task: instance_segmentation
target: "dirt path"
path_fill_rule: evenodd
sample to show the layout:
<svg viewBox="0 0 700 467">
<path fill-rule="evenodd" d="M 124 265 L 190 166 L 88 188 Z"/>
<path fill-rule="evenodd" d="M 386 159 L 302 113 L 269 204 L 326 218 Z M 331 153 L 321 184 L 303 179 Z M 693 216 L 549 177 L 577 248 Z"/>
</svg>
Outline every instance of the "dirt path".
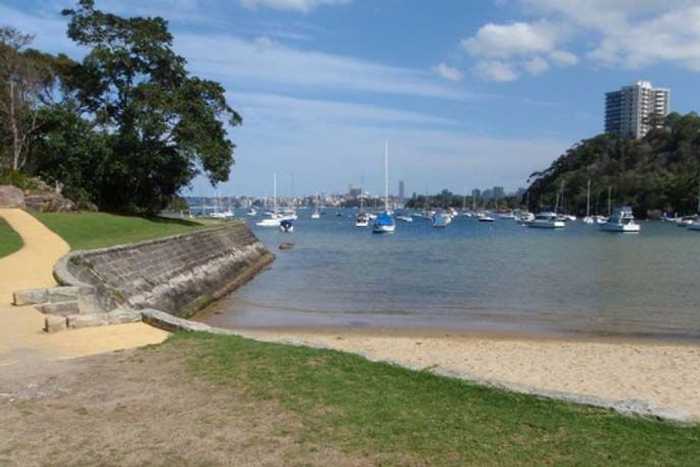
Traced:
<svg viewBox="0 0 700 467">
<path fill-rule="evenodd" d="M 304 439 L 302 422 L 273 401 L 262 401 L 251 397 L 241 388 L 213 385 L 193 377 L 184 364 L 188 345 L 166 346 L 140 349 L 45 364 L 45 368 L 25 369 L 16 368 L 0 374 L 0 466 L 83 465 L 155 466 L 196 465 L 274 466 L 283 465 L 351 466 L 375 464 L 366 458 L 357 459 L 336 450 L 331 446 L 321 446 Z"/>
<path fill-rule="evenodd" d="M 0 260 L 0 372 L 4 367 L 16 364 L 30 365 L 41 361 L 63 359 L 141 346 L 161 342 L 167 337 L 166 333 L 141 323 L 97 328 L 89 328 L 48 335 L 42 331 L 44 316 L 32 307 L 15 307 L 11 305 L 13 291 L 23 289 L 55 286 L 52 271 L 55 262 L 69 251 L 69 245 L 25 211 L 17 209 L 0 209 L 0 214 L 22 238 L 24 245 L 19 251 Z"/>
</svg>

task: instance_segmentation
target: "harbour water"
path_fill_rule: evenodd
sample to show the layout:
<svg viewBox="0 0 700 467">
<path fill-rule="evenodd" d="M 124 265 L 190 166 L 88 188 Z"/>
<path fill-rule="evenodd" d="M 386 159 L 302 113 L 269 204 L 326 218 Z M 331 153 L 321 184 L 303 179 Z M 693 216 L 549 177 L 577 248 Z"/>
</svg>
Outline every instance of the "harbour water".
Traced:
<svg viewBox="0 0 700 467">
<path fill-rule="evenodd" d="M 354 211 L 327 210 L 320 220 L 310 220 L 311 211 L 301 211 L 294 234 L 284 234 L 275 229 L 258 228 L 249 223 L 261 240 L 274 252 L 282 241 L 295 242 L 293 250 L 279 252 L 273 266 L 199 318 L 213 325 L 232 328 L 339 328 L 425 329 L 558 335 L 587 335 L 693 339 L 700 338 L 700 260 L 700 234 L 659 222 L 642 222 L 641 234 L 624 235 L 600 232 L 599 227 L 576 222 L 556 231 L 525 228 L 508 219 L 486 224 L 459 215 L 447 229 L 434 229 L 428 220 L 417 219 L 412 223 L 399 223 L 394 235 L 372 235 L 371 230 L 353 227 Z"/>
</svg>

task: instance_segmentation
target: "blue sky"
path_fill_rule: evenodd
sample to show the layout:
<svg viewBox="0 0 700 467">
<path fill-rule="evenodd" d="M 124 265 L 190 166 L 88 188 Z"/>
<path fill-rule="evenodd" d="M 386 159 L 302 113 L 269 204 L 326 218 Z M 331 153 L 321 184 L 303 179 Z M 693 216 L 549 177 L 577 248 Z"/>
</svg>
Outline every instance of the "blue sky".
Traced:
<svg viewBox="0 0 700 467">
<path fill-rule="evenodd" d="M 530 172 L 543 168 L 573 143 L 602 131 L 603 93 L 639 79 L 651 80 L 656 86 L 672 88 L 672 109 L 681 112 L 700 110 L 700 0 L 348 0 L 96 0 L 97 8 L 125 15 L 160 15 L 169 20 L 177 51 L 186 57 L 193 73 L 225 84 L 230 104 L 243 114 L 244 125 L 229 132 L 238 147 L 230 181 L 219 188 L 220 194 L 270 194 L 272 173 L 278 172 L 281 194 L 290 194 L 294 178 L 296 194 L 344 191 L 349 184 L 361 184 L 374 193 L 382 190 L 384 140 L 390 140 L 392 192 L 399 179 L 405 179 L 408 193 L 501 185 L 509 189 L 524 185 Z M 65 21 L 58 12 L 75 4 L 68 0 L 0 0 L 0 22 L 36 34 L 35 46 L 53 52 L 65 52 L 78 58 L 83 53 L 65 35 Z M 200 178 L 191 188 L 194 194 L 213 194 L 211 186 Z"/>
</svg>

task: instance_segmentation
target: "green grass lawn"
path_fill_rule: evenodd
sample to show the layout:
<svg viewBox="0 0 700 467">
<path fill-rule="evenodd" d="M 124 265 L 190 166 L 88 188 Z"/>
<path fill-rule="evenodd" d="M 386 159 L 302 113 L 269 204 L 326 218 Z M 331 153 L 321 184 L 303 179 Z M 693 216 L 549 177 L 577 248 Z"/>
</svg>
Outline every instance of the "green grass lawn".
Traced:
<svg viewBox="0 0 700 467">
<path fill-rule="evenodd" d="M 317 443 L 336 446 L 345 451 L 380 458 L 384 464 L 477 465 L 696 465 L 700 456 L 700 427 L 679 425 L 644 418 L 622 416 L 612 411 L 550 400 L 483 387 L 462 381 L 409 370 L 387 364 L 370 362 L 359 356 L 339 352 L 256 342 L 238 337 L 197 334 L 176 334 L 166 345 L 187 344 L 193 348 L 188 364 L 194 374 L 216 383 L 241 389 L 254 398 L 275 400 L 301 417 L 304 427 L 304 437 Z"/>
<path fill-rule="evenodd" d="M 32 214 L 67 242 L 72 249 L 93 249 L 135 242 L 188 232 L 205 226 L 201 223 L 175 219 L 131 217 L 104 213 L 89 212 L 75 213 L 36 213 Z"/>
<path fill-rule="evenodd" d="M 20 236 L 13 230 L 10 227 L 5 221 L 6 220 L 0 218 L 0 258 L 8 255 L 18 250 L 22 247 L 23 243 Z"/>
</svg>

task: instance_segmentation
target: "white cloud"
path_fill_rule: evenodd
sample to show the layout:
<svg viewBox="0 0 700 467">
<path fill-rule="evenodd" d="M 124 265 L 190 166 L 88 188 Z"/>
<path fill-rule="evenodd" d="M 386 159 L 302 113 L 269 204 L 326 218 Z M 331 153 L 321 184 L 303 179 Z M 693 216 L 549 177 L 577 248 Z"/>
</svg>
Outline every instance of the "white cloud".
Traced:
<svg viewBox="0 0 700 467">
<path fill-rule="evenodd" d="M 554 50 L 562 35 L 558 28 L 547 22 L 528 23 L 522 22 L 501 25 L 489 23 L 481 27 L 475 36 L 462 41 L 462 45 L 467 52 L 475 57 L 505 59 L 516 56 L 548 52 Z"/>
<path fill-rule="evenodd" d="M 483 79 L 504 82 L 517 80 L 523 70 L 532 75 L 537 75 L 546 71 L 551 67 L 545 56 L 562 66 L 577 60 L 575 55 L 559 48 L 562 43 L 566 41 L 569 35 L 566 29 L 560 25 L 544 20 L 530 23 L 524 22 L 517 22 L 506 24 L 497 24 L 489 23 L 481 27 L 473 37 L 462 40 L 461 45 L 469 54 L 477 59 L 474 69 Z"/>
<path fill-rule="evenodd" d="M 289 10 L 298 11 L 306 13 L 322 5 L 337 5 L 349 3 L 351 0 L 240 0 L 241 4 L 246 8 L 253 9 L 260 7 L 266 7 L 279 10 Z"/>
<path fill-rule="evenodd" d="M 441 77 L 448 80 L 453 81 L 460 81 L 464 78 L 463 72 L 456 68 L 450 66 L 444 63 L 441 63 L 433 68 L 433 71 Z"/>
<path fill-rule="evenodd" d="M 578 57 L 574 54 L 570 52 L 559 50 L 555 50 L 549 54 L 549 58 L 555 63 L 561 66 L 571 66 L 576 65 L 579 61 Z"/>
<path fill-rule="evenodd" d="M 460 100 L 468 98 L 467 94 L 439 81 L 428 71 L 389 66 L 356 58 L 317 51 L 288 47 L 265 37 L 250 41 L 227 35 L 200 35 L 188 33 L 180 33 L 174 38 L 177 51 L 187 57 L 191 67 L 199 74 L 228 83 L 234 83 L 239 87 L 244 84 L 301 87 L 312 90 L 357 91 L 398 95 L 409 95 Z"/>
<path fill-rule="evenodd" d="M 268 123 L 273 122 L 285 127 L 328 125 L 332 124 L 340 126 L 368 126 L 377 125 L 394 127 L 415 126 L 425 127 L 427 125 L 431 126 L 450 127 L 458 125 L 457 121 L 422 113 L 349 102 L 314 99 L 305 99 L 275 94 L 255 93 L 227 93 L 227 99 L 246 118 L 246 126 L 255 126 L 263 121 Z M 253 121 L 248 120 L 247 115 L 251 116 Z"/>
<path fill-rule="evenodd" d="M 500 82 L 509 82 L 517 80 L 519 76 L 517 72 L 514 70 L 513 66 L 505 62 L 499 61 L 481 61 L 477 63 L 474 71 L 481 77 L 488 80 Z"/>
<path fill-rule="evenodd" d="M 695 71 L 700 71 L 700 6 L 697 0 L 520 0 L 523 5 L 533 13 L 543 15 L 565 23 L 571 29 L 577 29 L 580 35 L 588 35 L 595 45 L 587 53 L 588 58 L 599 64 L 632 68 L 639 68 L 659 63 L 674 63 Z"/>
<path fill-rule="evenodd" d="M 550 66 L 549 66 L 548 62 L 541 57 L 537 56 L 525 62 L 524 67 L 529 73 L 533 75 L 537 75 L 542 73 L 548 70 Z"/>
</svg>

